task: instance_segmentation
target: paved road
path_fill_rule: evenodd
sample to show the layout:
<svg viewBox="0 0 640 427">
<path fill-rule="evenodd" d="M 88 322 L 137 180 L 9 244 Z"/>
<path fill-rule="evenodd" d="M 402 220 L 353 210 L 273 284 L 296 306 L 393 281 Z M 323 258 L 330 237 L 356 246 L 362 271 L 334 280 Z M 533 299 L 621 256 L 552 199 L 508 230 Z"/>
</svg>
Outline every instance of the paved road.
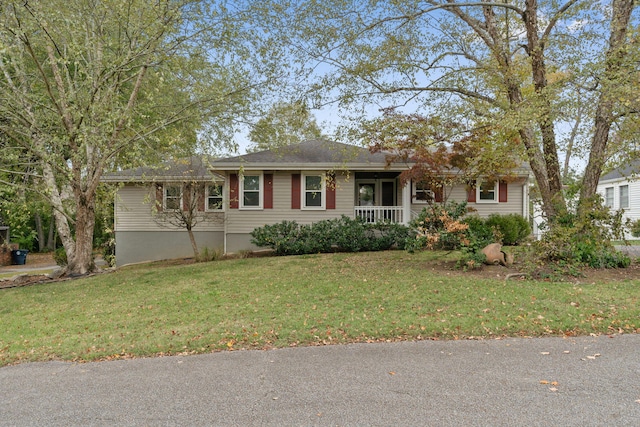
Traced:
<svg viewBox="0 0 640 427">
<path fill-rule="evenodd" d="M 609 337 L 514 339 L 475 341 L 437 341 L 350 345 L 272 350 L 227 352 L 196 356 L 183 356 L 81 364 L 55 362 L 26 364 L 0 368 L 0 426 L 191 426 L 195 425 L 250 426 L 634 426 L 640 425 L 640 334 Z"/>
</svg>

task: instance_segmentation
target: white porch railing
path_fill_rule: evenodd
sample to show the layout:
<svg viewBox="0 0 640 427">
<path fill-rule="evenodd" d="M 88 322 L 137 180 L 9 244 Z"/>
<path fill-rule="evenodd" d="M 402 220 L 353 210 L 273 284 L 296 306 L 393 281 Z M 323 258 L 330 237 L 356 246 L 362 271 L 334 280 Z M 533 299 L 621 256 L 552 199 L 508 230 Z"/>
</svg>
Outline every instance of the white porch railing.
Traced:
<svg viewBox="0 0 640 427">
<path fill-rule="evenodd" d="M 403 223 L 403 206 L 356 206 L 354 209 L 355 217 L 364 219 L 367 223 L 384 222 Z"/>
</svg>

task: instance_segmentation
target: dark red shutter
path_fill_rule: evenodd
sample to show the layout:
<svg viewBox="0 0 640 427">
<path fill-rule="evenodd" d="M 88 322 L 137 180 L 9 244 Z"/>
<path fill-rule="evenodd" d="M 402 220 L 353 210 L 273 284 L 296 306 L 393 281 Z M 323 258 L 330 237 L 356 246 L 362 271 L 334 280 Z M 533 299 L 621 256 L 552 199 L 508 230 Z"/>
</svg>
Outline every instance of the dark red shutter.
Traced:
<svg viewBox="0 0 640 427">
<path fill-rule="evenodd" d="M 301 174 L 292 174 L 292 180 L 291 203 L 291 209 L 301 209 L 301 199 L 300 201 L 301 193 Z"/>
<path fill-rule="evenodd" d="M 507 195 L 507 191 L 508 187 L 506 181 L 500 181 L 499 184 L 499 202 L 504 203 L 508 202 Z"/>
<path fill-rule="evenodd" d="M 273 209 L 273 174 L 264 174 L 264 196 L 263 205 L 265 209 Z"/>
<path fill-rule="evenodd" d="M 336 183 L 335 176 L 330 175 L 327 177 L 326 188 L 326 209 L 336 209 Z"/>
<path fill-rule="evenodd" d="M 443 188 L 442 186 L 438 186 L 433 190 L 434 194 L 434 201 L 437 202 L 442 202 L 443 200 Z"/>
<path fill-rule="evenodd" d="M 231 209 L 239 209 L 239 180 L 237 174 L 230 174 L 229 179 L 229 205 Z"/>
<path fill-rule="evenodd" d="M 207 191 L 206 185 L 198 185 L 197 198 L 198 196 L 197 210 L 200 211 L 205 211 L 205 203 L 206 189 Z"/>
<path fill-rule="evenodd" d="M 163 188 L 163 184 L 160 183 L 156 183 L 155 188 L 156 186 L 156 206 L 157 212 L 162 212 L 163 210 L 163 201 L 164 197 Z"/>
<path fill-rule="evenodd" d="M 193 189 L 192 184 L 185 184 L 187 185 L 183 185 L 181 189 L 182 193 L 182 210 L 188 213 L 191 209 L 191 197 L 193 192 L 192 187 Z"/>
<path fill-rule="evenodd" d="M 476 186 L 475 182 L 473 182 L 469 184 L 468 197 L 467 201 L 470 202 L 476 202 Z"/>
</svg>

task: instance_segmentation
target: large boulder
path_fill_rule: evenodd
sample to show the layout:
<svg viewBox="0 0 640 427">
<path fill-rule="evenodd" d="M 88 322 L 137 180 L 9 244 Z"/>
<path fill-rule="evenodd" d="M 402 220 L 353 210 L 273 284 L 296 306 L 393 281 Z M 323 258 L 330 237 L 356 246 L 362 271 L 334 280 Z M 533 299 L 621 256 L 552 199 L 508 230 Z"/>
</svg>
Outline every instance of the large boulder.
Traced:
<svg viewBox="0 0 640 427">
<path fill-rule="evenodd" d="M 513 264 L 513 254 L 508 254 L 501 250 L 501 244 L 497 243 L 492 243 L 483 248 L 481 252 L 485 255 L 486 258 L 485 263 L 489 265 L 500 265 L 507 266 Z"/>
</svg>

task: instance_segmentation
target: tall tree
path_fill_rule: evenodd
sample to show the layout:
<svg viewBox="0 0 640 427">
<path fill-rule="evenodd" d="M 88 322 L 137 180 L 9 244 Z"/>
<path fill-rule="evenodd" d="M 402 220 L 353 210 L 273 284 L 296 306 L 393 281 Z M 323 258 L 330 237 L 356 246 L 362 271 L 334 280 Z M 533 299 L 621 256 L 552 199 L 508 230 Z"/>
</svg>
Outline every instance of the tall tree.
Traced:
<svg viewBox="0 0 640 427">
<path fill-rule="evenodd" d="M 229 141 L 238 120 L 247 114 L 249 102 L 264 82 L 258 69 L 249 69 L 257 63 L 260 36 L 244 25 L 245 12 L 223 2 L 203 2 L 192 0 L 63 0 L 35 2 L 8 0 L 0 2 L 0 138 L 12 147 L 13 159 L 27 159 L 35 165 L 43 194 L 52 205 L 58 233 L 67 254 L 69 274 L 85 274 L 93 269 L 92 240 L 95 225 L 96 191 L 105 170 L 121 166 L 131 166 L 151 155 L 193 147 L 197 138 L 208 137 L 217 143 Z M 4 164 L 4 170 L 21 171 Z"/>
<path fill-rule="evenodd" d="M 317 79 L 312 89 L 321 88 L 329 98 L 337 96 L 346 108 L 370 105 L 372 101 L 389 106 L 399 106 L 428 115 L 446 116 L 451 121 L 466 124 L 470 130 L 488 126 L 509 131 L 497 133 L 510 137 L 506 149 L 523 149 L 537 182 L 546 216 L 551 220 L 567 208 L 562 188 L 562 172 L 559 159 L 563 149 L 557 127 L 564 124 L 567 101 L 577 103 L 579 99 L 566 99 L 568 85 L 579 79 L 586 79 L 598 102 L 598 111 L 590 120 L 593 137 L 585 150 L 592 153 L 581 196 L 586 199 L 593 195 L 606 150 L 607 138 L 611 125 L 625 109 L 618 95 L 632 86 L 637 79 L 637 66 L 630 59 L 637 50 L 636 37 L 630 37 L 630 28 L 637 25 L 633 18 L 635 3 L 631 0 L 615 0 L 606 4 L 577 0 L 554 1 L 546 0 L 458 1 L 444 0 L 347 2 L 342 0 L 288 2 L 275 0 L 279 15 L 295 14 L 295 18 L 284 22 L 286 44 L 299 54 L 300 64 L 311 64 L 304 72 Z M 274 22 L 282 22 L 277 15 L 272 15 Z"/>
<path fill-rule="evenodd" d="M 299 101 L 288 103 L 280 102 L 273 105 L 263 117 L 258 120 L 249 133 L 249 139 L 254 143 L 248 148 L 252 151 L 259 151 L 299 143 L 305 140 L 322 138 L 322 132 L 309 108 L 303 103 Z"/>
</svg>

